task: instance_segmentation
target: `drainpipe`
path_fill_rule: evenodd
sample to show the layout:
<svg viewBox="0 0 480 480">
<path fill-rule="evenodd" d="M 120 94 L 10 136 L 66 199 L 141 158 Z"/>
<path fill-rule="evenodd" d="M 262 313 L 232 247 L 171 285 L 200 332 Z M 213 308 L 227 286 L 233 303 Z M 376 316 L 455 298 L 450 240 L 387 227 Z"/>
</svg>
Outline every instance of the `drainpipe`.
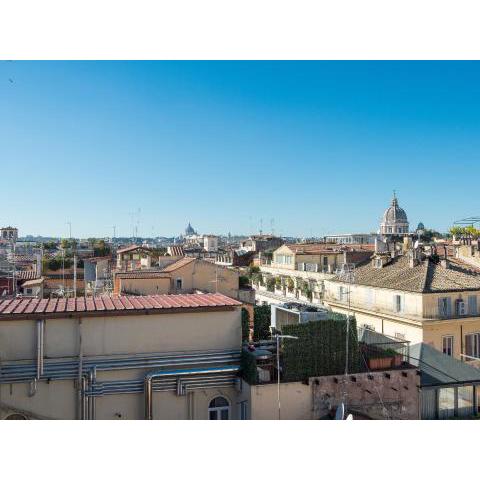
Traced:
<svg viewBox="0 0 480 480">
<path fill-rule="evenodd" d="M 89 419 L 91 420 L 95 420 L 96 414 L 96 399 L 94 395 L 89 395 Z M 89 377 L 89 387 L 90 393 L 91 393 L 96 383 L 96 366 L 95 366 L 90 370 Z"/>
<path fill-rule="evenodd" d="M 44 346 L 44 330 L 45 322 L 42 318 L 41 320 L 37 320 L 37 366 L 36 380 L 40 380 L 41 375 L 43 374 Z"/>
<path fill-rule="evenodd" d="M 83 356 L 82 333 L 82 320 L 80 317 L 78 320 L 78 327 L 79 349 L 78 372 L 77 385 L 78 407 L 78 418 L 83 420 L 82 410 L 83 412 L 83 383 L 82 385 L 83 380 L 82 376 L 83 364 Z"/>
<path fill-rule="evenodd" d="M 229 366 L 225 367 L 204 368 L 196 369 L 177 370 L 169 371 L 161 371 L 151 372 L 146 375 L 144 379 L 145 412 L 145 420 L 153 420 L 152 390 L 152 380 L 156 378 L 167 376 L 173 376 L 180 377 L 188 375 L 193 375 L 223 373 L 230 373 L 237 372 L 240 368 L 237 366 Z"/>
</svg>

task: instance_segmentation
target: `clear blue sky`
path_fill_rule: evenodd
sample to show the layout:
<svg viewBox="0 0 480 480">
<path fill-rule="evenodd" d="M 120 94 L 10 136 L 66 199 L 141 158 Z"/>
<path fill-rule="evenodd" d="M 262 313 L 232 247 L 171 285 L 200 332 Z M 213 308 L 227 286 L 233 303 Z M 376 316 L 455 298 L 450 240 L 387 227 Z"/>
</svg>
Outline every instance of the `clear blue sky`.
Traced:
<svg viewBox="0 0 480 480">
<path fill-rule="evenodd" d="M 131 212 L 140 209 L 138 233 L 143 236 L 179 234 L 189 220 L 202 233 L 246 233 L 258 229 L 261 217 L 267 232 L 274 217 L 275 232 L 285 235 L 313 235 L 375 230 L 394 189 L 413 226 L 422 220 L 426 226 L 446 230 L 455 219 L 480 213 L 480 62 L 4 62 L 0 62 L 0 137 L 1 197 L 0 224 L 14 224 L 24 234 L 67 236 L 69 220 L 74 236 L 111 236 L 113 224 L 117 226 L 117 236 L 132 234 Z"/>
</svg>

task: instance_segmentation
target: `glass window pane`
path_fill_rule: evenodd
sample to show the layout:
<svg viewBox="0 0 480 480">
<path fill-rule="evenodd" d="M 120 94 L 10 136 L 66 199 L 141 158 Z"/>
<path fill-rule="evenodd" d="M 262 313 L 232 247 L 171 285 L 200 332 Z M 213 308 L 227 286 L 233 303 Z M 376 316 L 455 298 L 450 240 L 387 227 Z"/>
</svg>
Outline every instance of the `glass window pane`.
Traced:
<svg viewBox="0 0 480 480">
<path fill-rule="evenodd" d="M 221 410 L 221 420 L 228 420 L 229 418 L 229 413 L 228 409 L 223 409 L 225 410 Z"/>
<path fill-rule="evenodd" d="M 473 386 L 464 386 L 458 388 L 458 415 L 464 417 L 473 415 L 474 411 L 473 392 Z"/>
<path fill-rule="evenodd" d="M 439 418 L 441 419 L 453 417 L 455 412 L 455 388 L 443 388 L 439 390 Z"/>
<path fill-rule="evenodd" d="M 217 420 L 217 411 L 215 410 L 209 412 L 209 419 L 212 420 Z"/>
</svg>

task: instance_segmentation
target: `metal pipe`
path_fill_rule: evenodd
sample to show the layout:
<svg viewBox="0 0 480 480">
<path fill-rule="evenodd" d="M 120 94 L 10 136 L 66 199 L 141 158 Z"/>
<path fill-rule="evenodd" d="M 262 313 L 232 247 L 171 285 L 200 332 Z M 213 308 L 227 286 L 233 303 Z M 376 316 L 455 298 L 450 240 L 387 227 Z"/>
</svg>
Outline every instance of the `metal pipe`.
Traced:
<svg viewBox="0 0 480 480">
<path fill-rule="evenodd" d="M 36 379 L 39 380 L 43 372 L 43 324 L 44 320 L 37 320 L 36 329 L 37 334 L 36 337 L 36 375 Z"/>
<path fill-rule="evenodd" d="M 78 392 L 77 397 L 78 395 L 78 401 L 79 417 L 83 419 L 82 412 L 83 405 L 82 398 L 83 394 L 82 393 L 83 387 L 82 383 L 83 363 L 83 356 L 82 333 L 82 320 L 80 317 L 78 320 L 78 332 L 79 344 L 78 367 L 78 373 L 77 384 Z"/>
<path fill-rule="evenodd" d="M 145 419 L 152 420 L 153 416 L 152 393 L 152 380 L 155 378 L 167 376 L 175 376 L 180 377 L 188 375 L 213 374 L 218 373 L 237 372 L 240 368 L 237 366 L 226 366 L 222 367 L 203 368 L 183 370 L 163 371 L 150 372 L 145 376 L 144 381 L 145 409 Z"/>
<path fill-rule="evenodd" d="M 202 357 L 198 356 L 169 359 L 162 356 L 146 359 L 127 359 L 117 360 L 107 359 L 97 364 L 93 364 L 91 359 L 83 360 L 82 370 L 78 369 L 81 358 L 76 362 L 74 361 L 68 362 L 48 361 L 43 364 L 43 377 L 54 379 L 71 379 L 86 373 L 92 368 L 96 366 L 96 370 L 115 370 L 166 367 L 236 362 L 241 358 L 238 352 L 234 354 L 210 355 Z M 34 372 L 35 366 L 31 364 L 17 363 L 3 364 L 0 367 L 0 383 L 28 382 L 35 374 Z"/>
</svg>

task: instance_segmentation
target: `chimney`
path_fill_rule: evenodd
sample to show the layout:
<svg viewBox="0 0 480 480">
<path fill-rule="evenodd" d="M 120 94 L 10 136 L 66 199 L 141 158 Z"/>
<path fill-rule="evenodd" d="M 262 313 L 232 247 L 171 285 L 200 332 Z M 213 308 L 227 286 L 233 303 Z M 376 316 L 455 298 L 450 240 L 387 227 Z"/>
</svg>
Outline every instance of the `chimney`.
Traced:
<svg viewBox="0 0 480 480">
<path fill-rule="evenodd" d="M 448 258 L 445 258 L 440 261 L 441 266 L 445 268 L 446 269 L 450 268 L 450 262 L 446 259 Z"/>
</svg>

